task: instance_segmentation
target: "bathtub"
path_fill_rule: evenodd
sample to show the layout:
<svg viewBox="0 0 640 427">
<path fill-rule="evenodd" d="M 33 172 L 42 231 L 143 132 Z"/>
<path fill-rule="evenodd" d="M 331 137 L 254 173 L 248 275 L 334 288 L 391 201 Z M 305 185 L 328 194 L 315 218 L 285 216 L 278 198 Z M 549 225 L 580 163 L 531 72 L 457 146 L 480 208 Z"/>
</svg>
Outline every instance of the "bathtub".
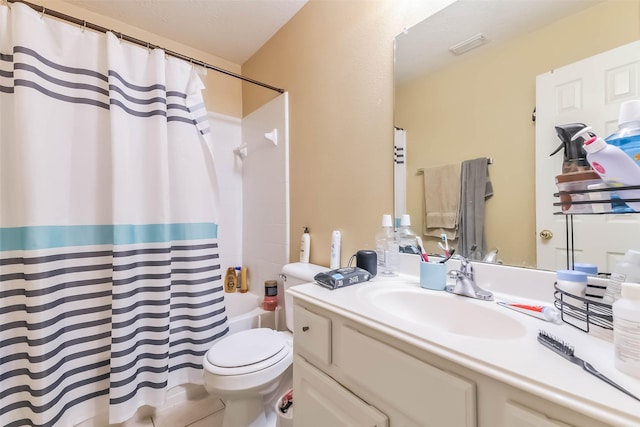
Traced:
<svg viewBox="0 0 640 427">
<path fill-rule="evenodd" d="M 265 311 L 260 307 L 261 299 L 258 295 L 249 292 L 245 293 L 224 293 L 225 304 L 225 308 L 227 315 L 227 324 L 229 328 L 229 334 L 249 329 L 263 327 L 275 328 L 275 312 Z"/>
</svg>

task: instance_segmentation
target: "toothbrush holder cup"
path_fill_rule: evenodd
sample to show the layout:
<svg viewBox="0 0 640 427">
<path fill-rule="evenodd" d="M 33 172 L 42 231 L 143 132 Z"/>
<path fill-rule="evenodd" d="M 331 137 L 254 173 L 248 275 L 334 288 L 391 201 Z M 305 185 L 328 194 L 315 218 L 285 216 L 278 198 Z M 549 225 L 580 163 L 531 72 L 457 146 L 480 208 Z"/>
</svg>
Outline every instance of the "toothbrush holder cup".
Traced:
<svg viewBox="0 0 640 427">
<path fill-rule="evenodd" d="M 441 291 L 445 289 L 447 278 L 447 267 L 445 263 L 435 262 L 420 262 L 420 285 L 422 288 Z"/>
</svg>

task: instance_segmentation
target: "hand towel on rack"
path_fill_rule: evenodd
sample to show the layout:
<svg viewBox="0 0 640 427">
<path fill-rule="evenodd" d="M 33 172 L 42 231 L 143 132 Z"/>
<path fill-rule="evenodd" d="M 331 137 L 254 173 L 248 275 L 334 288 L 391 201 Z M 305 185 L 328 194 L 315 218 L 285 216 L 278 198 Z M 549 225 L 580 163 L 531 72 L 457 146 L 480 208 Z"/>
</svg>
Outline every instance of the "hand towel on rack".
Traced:
<svg viewBox="0 0 640 427">
<path fill-rule="evenodd" d="M 488 170 L 488 159 L 483 157 L 463 162 L 461 176 L 461 195 L 460 214 L 458 250 L 460 254 L 471 259 L 481 259 L 486 251 L 485 218 L 486 200 L 493 195 L 493 189 Z M 473 245 L 477 245 L 475 251 L 470 253 Z"/>
<path fill-rule="evenodd" d="M 424 169 L 424 176 L 425 206 L 424 213 L 425 235 L 439 237 L 442 233 L 446 233 L 449 240 L 454 240 L 457 236 L 458 220 L 459 216 L 460 192 L 461 162 L 441 166 Z"/>
</svg>

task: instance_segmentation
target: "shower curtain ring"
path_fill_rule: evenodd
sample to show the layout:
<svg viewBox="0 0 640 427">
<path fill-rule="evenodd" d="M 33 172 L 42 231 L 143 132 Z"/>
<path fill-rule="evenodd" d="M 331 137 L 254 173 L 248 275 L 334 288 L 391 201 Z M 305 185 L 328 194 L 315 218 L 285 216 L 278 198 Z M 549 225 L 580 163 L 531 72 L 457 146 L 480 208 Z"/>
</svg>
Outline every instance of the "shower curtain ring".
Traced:
<svg viewBox="0 0 640 427">
<path fill-rule="evenodd" d="M 83 20 L 82 32 L 85 32 L 87 25 L 87 24 L 86 20 Z"/>
<path fill-rule="evenodd" d="M 46 10 L 44 6 L 42 6 L 42 10 L 40 16 L 40 18 L 43 18 L 46 12 Z"/>
</svg>

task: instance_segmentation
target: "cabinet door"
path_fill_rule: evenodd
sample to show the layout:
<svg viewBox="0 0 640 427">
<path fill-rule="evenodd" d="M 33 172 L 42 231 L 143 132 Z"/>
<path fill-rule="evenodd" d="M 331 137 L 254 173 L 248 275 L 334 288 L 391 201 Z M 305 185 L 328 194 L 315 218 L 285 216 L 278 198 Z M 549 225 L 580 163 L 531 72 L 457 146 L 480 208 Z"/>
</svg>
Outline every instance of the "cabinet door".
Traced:
<svg viewBox="0 0 640 427">
<path fill-rule="evenodd" d="M 348 326 L 344 326 L 335 333 L 334 363 L 339 366 L 349 381 L 359 385 L 405 415 L 419 425 L 427 427 L 476 427 L 476 390 L 473 382 L 430 365 L 395 348 L 366 335 Z"/>
<path fill-rule="evenodd" d="M 314 313 L 298 305 L 294 305 L 294 349 L 296 353 L 300 353 L 305 357 L 317 365 L 328 366 L 331 364 L 331 320 L 323 316 Z"/>
<path fill-rule="evenodd" d="M 573 427 L 569 425 L 555 420 L 549 419 L 543 414 L 512 402 L 507 402 L 505 409 L 505 427 Z"/>
<path fill-rule="evenodd" d="M 293 387 L 295 391 L 294 404 L 294 426 L 299 427 L 388 427 L 388 419 L 385 415 L 344 388 L 338 383 L 306 361 L 301 356 L 295 355 L 294 360 L 294 383 Z"/>
</svg>

